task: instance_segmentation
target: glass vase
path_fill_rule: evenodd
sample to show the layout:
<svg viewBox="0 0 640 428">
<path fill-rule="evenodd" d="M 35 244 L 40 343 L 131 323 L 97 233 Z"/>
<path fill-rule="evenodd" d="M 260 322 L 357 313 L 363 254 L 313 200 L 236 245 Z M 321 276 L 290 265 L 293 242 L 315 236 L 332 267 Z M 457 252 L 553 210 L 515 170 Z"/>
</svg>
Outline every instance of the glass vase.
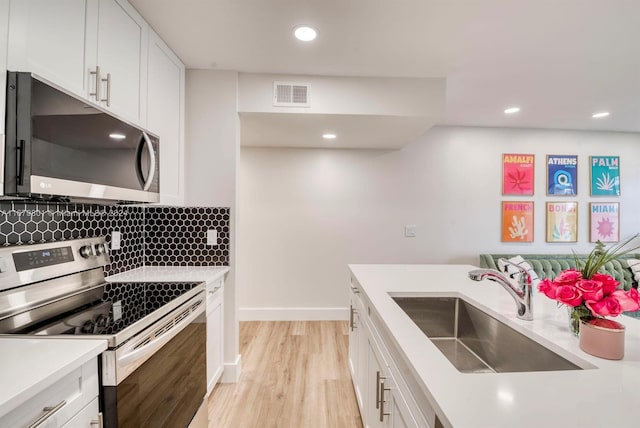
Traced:
<svg viewBox="0 0 640 428">
<path fill-rule="evenodd" d="M 579 337 L 580 323 L 580 319 L 587 319 L 591 318 L 591 311 L 585 306 L 581 305 L 574 307 L 567 307 L 568 311 L 569 319 L 569 330 L 575 337 Z"/>
</svg>

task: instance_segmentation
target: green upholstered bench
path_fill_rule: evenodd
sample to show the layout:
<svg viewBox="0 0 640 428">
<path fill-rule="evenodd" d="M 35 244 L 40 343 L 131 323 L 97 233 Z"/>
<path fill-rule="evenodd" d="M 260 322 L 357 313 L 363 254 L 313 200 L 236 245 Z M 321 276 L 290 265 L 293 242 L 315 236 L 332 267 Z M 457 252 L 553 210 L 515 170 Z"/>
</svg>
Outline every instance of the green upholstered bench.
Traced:
<svg viewBox="0 0 640 428">
<path fill-rule="evenodd" d="M 523 259 L 529 263 L 540 279 L 550 278 L 551 280 L 563 270 L 577 267 L 575 261 L 573 254 L 520 254 Z M 612 276 L 621 283 L 621 287 L 627 290 L 633 287 L 637 288 L 638 284 L 635 280 L 632 272 L 624 260 L 630 258 L 640 259 L 640 254 L 635 253 L 624 255 L 618 260 L 613 261 L 606 264 L 603 272 Z M 480 254 L 480 267 L 499 270 L 497 265 L 498 259 L 503 258 L 508 259 L 517 255 L 515 254 Z M 640 311 L 624 313 L 640 319 Z M 587 255 L 578 255 L 579 259 L 585 260 Z"/>
</svg>

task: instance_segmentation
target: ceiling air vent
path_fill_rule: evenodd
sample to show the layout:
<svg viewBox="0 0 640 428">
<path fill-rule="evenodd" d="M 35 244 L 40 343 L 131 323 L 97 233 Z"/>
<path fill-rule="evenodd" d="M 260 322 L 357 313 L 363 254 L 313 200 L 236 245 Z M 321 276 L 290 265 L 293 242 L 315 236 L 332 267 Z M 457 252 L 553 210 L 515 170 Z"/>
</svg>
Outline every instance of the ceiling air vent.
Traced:
<svg viewBox="0 0 640 428">
<path fill-rule="evenodd" d="M 274 106 L 283 107 L 310 107 L 309 98 L 309 85 L 301 83 L 281 82 L 274 82 Z"/>
</svg>

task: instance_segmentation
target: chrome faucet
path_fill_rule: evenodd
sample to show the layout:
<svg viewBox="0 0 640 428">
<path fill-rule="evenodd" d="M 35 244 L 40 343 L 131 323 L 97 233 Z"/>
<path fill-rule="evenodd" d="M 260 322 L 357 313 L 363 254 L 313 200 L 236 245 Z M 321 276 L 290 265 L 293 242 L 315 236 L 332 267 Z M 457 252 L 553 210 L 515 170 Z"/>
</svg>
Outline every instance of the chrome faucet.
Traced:
<svg viewBox="0 0 640 428">
<path fill-rule="evenodd" d="M 468 273 L 470 280 L 479 281 L 486 279 L 493 281 L 499 284 L 513 297 L 516 302 L 517 308 L 517 318 L 529 321 L 533 319 L 532 311 L 533 289 L 531 278 L 526 270 L 520 266 L 505 259 L 500 259 L 505 265 L 505 272 L 503 273 L 493 269 L 479 269 L 473 270 Z M 508 265 L 517 268 L 518 272 L 512 273 L 507 270 Z"/>
</svg>

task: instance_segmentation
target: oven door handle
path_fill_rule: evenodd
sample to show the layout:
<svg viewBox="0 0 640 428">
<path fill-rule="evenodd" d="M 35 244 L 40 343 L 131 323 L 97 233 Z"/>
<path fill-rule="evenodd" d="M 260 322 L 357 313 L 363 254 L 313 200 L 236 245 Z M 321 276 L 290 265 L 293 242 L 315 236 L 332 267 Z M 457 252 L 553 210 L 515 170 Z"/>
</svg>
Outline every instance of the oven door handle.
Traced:
<svg viewBox="0 0 640 428">
<path fill-rule="evenodd" d="M 201 299 L 191 303 L 192 311 L 186 318 L 180 318 L 185 311 L 176 311 L 176 315 L 172 317 L 175 323 L 160 335 L 153 338 L 143 345 L 123 355 L 118 358 L 118 366 L 124 366 L 141 359 L 146 360 L 146 356 L 151 355 L 171 340 L 196 318 L 200 315 L 204 313 L 204 299 Z M 155 324 L 162 327 L 155 328 L 152 334 L 160 330 L 164 330 L 167 323 L 161 321 Z M 194 310 L 193 306 L 197 304 L 198 305 Z"/>
</svg>

